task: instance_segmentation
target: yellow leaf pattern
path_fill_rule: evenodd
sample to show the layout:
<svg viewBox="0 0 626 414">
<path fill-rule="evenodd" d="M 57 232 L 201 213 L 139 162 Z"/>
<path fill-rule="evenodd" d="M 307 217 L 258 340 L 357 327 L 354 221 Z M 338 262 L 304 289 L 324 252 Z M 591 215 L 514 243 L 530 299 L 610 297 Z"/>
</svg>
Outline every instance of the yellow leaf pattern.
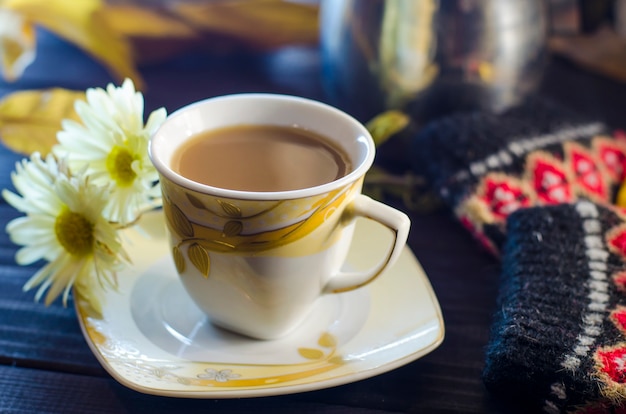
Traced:
<svg viewBox="0 0 626 414">
<path fill-rule="evenodd" d="M 193 237 L 194 233 L 193 227 L 183 212 L 175 205 L 171 203 L 167 203 L 167 208 L 168 206 L 171 214 L 166 214 L 167 218 L 168 218 L 173 229 L 179 234 L 186 237 Z"/>
<path fill-rule="evenodd" d="M 329 333 L 328 332 L 324 332 L 320 337 L 318 341 L 318 345 L 319 345 L 326 348 L 332 348 L 336 347 L 337 343 L 335 337 Z"/>
<path fill-rule="evenodd" d="M 324 357 L 324 353 L 321 351 L 316 349 L 310 348 L 298 348 L 298 353 L 305 358 L 312 360 L 316 360 L 321 359 Z"/>
<path fill-rule="evenodd" d="M 210 269 L 210 258 L 207 250 L 197 243 L 193 243 L 189 248 L 188 253 L 189 258 L 192 263 L 204 276 L 206 278 L 208 277 Z"/>
<path fill-rule="evenodd" d="M 232 237 L 236 236 L 240 234 L 243 228 L 243 224 L 239 221 L 229 221 L 225 225 L 224 224 L 223 235 L 227 237 Z"/>
<path fill-rule="evenodd" d="M 327 356 L 323 350 L 311 348 L 307 348 L 303 347 L 298 349 L 298 353 L 305 358 L 312 360 L 319 360 L 323 358 L 330 356 L 335 350 L 337 346 L 337 341 L 335 337 L 331 334 L 327 332 L 323 332 L 320 336 L 318 340 L 318 345 L 324 348 L 329 348 L 330 352 Z"/>
<path fill-rule="evenodd" d="M 202 202 L 202 201 L 193 195 L 189 193 L 186 193 L 187 198 L 191 204 L 195 207 L 199 209 L 204 209 L 206 208 Z"/>
<path fill-rule="evenodd" d="M 239 207 L 231 203 L 220 200 L 218 200 L 218 202 L 222 209 L 229 217 L 238 218 L 242 217 L 242 213 Z"/>
<path fill-rule="evenodd" d="M 173 247 L 172 252 L 173 257 L 177 271 L 182 274 L 185 270 L 185 260 L 183 255 L 180 251 L 180 249 L 177 246 Z"/>
</svg>

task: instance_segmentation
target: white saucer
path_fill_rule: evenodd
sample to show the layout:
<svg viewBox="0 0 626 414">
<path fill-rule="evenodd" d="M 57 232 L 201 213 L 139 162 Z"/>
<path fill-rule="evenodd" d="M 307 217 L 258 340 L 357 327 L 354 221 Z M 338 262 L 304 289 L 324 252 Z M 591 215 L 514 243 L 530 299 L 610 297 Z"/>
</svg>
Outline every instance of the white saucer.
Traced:
<svg viewBox="0 0 626 414">
<path fill-rule="evenodd" d="M 270 341 L 249 339 L 214 327 L 193 303 L 179 282 L 168 251 L 162 213 L 152 212 L 143 217 L 139 225 L 125 231 L 125 243 L 134 265 L 118 274 L 119 290 L 105 293 L 102 316 L 95 316 L 87 304 L 77 301 L 76 310 L 86 341 L 104 368 L 123 385 L 143 393 L 179 397 L 206 398 L 232 398 L 277 395 L 320 389 L 356 381 L 383 373 L 413 361 L 436 348 L 444 338 L 444 326 L 439 304 L 427 278 L 411 251 L 406 247 L 397 263 L 370 285 L 355 291 L 322 297 L 304 323 L 287 337 Z M 354 245 L 348 263 L 354 269 L 374 264 L 380 255 L 372 246 L 372 241 L 389 236 L 386 229 L 367 220 L 357 222 Z"/>
</svg>

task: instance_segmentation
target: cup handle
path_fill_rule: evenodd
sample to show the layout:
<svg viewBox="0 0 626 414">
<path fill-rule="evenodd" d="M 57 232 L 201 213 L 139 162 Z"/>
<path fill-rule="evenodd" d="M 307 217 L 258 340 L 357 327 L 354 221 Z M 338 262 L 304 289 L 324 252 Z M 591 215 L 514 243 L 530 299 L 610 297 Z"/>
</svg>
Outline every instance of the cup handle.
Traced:
<svg viewBox="0 0 626 414">
<path fill-rule="evenodd" d="M 406 243 L 410 227 L 410 219 L 406 214 L 394 208 L 380 202 L 376 201 L 365 195 L 359 194 L 347 209 L 345 214 L 348 214 L 347 220 L 352 220 L 358 217 L 363 217 L 377 222 L 389 228 L 394 234 L 394 238 L 393 245 L 387 256 L 380 264 L 369 270 L 362 272 L 340 272 L 332 277 L 323 289 L 324 293 L 338 293 L 353 290 L 369 283 L 376 279 L 378 276 L 395 262 L 401 253 Z"/>
</svg>

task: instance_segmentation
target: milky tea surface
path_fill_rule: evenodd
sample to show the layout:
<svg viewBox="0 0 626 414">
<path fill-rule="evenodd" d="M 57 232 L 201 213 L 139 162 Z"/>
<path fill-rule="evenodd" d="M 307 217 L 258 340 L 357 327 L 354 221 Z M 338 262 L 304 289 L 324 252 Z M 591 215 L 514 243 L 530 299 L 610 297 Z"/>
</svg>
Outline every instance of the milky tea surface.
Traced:
<svg viewBox="0 0 626 414">
<path fill-rule="evenodd" d="M 286 191 L 312 187 L 331 182 L 348 174 L 351 169 L 351 163 L 346 153 L 324 137 L 310 131 L 295 127 L 262 125 L 239 125 L 199 133 L 191 138 L 175 151 L 172 161 L 172 169 L 181 175 L 200 183 L 226 189 L 260 192 Z"/>
</svg>

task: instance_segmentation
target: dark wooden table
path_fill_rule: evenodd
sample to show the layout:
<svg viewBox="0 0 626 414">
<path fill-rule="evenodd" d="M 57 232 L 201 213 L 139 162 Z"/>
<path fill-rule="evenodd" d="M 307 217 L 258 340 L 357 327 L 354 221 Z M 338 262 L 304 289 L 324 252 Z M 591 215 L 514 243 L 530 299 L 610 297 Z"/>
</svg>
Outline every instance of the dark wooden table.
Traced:
<svg viewBox="0 0 626 414">
<path fill-rule="evenodd" d="M 126 388 L 111 378 L 96 360 L 83 338 L 73 307 L 64 308 L 58 302 L 47 308 L 33 301 L 33 292 L 22 293 L 22 286 L 39 266 L 18 267 L 13 259 L 17 247 L 10 242 L 6 233 L 0 232 L 0 413 L 187 413 L 220 411 L 225 413 L 256 412 L 289 413 L 300 412 L 344 413 L 349 412 L 464 413 L 511 412 L 513 408 L 504 406 L 486 392 L 480 378 L 495 300 L 498 291 L 499 263 L 484 252 L 443 208 L 426 214 L 411 214 L 413 223 L 409 244 L 428 275 L 442 307 L 446 328 L 446 336 L 442 346 L 420 359 L 386 374 L 330 389 L 276 397 L 227 400 L 190 400 L 145 395 Z M 321 84 L 319 55 L 315 49 L 288 48 L 277 52 L 253 56 L 209 56 L 181 59 L 168 63 L 141 68 L 148 87 L 145 93 L 147 111 L 163 105 L 170 112 L 190 102 L 215 95 L 239 92 L 279 92 L 326 100 Z M 626 128 L 626 86 L 586 72 L 555 57 L 549 64 L 541 90 L 545 94 L 618 127 Z M 16 90 L 58 86 L 77 89 L 106 85 L 111 80 L 105 71 L 81 52 L 53 37 L 45 36 L 39 46 L 38 59 L 17 83 L 0 83 L 0 96 Z M 0 188 L 10 187 L 10 173 L 21 156 L 0 148 Z M 0 228 L 19 214 L 2 200 L 0 204 Z M 402 154 L 385 154 L 402 162 Z"/>
</svg>

